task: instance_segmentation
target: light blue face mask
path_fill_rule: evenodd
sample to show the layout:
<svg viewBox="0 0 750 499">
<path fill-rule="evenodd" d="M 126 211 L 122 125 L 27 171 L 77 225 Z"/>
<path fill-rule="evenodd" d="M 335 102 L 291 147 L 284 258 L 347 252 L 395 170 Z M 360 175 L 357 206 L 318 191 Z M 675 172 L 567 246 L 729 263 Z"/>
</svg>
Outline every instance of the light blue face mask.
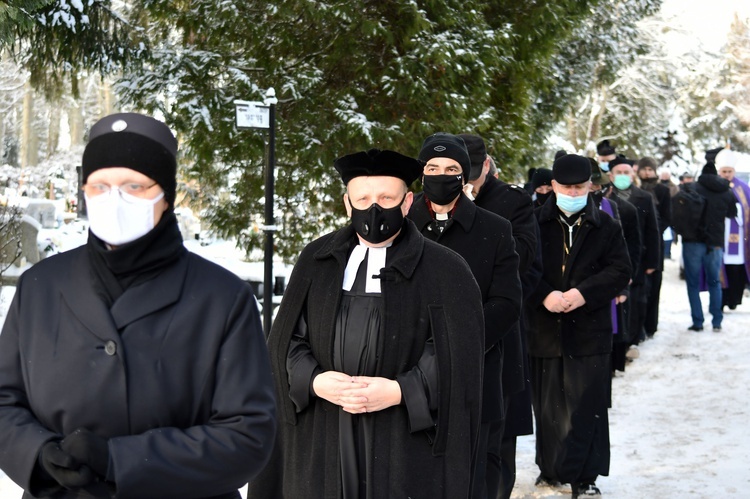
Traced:
<svg viewBox="0 0 750 499">
<path fill-rule="evenodd" d="M 626 174 L 620 174 L 614 176 L 613 184 L 617 189 L 621 190 L 625 190 L 629 188 L 632 184 L 632 180 L 630 175 Z"/>
<path fill-rule="evenodd" d="M 556 203 L 559 209 L 569 213 L 576 213 L 584 209 L 587 203 L 588 194 L 584 194 L 580 196 L 570 196 L 556 192 Z"/>
<path fill-rule="evenodd" d="M 609 172 L 609 162 L 607 161 L 603 161 L 605 162 L 599 162 L 599 165 L 600 169 L 606 172 Z"/>
</svg>

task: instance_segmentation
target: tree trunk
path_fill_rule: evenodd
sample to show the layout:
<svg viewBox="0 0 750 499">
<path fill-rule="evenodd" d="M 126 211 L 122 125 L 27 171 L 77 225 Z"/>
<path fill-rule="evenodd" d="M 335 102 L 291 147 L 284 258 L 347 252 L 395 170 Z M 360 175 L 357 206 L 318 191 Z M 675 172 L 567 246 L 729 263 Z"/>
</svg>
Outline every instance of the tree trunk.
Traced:
<svg viewBox="0 0 750 499">
<path fill-rule="evenodd" d="M 46 157 L 49 158 L 53 156 L 57 151 L 60 137 L 60 120 L 61 114 L 60 107 L 54 103 L 50 106 L 49 119 L 49 124 L 47 138 L 47 146 Z"/>
<path fill-rule="evenodd" d="M 68 109 L 68 118 L 70 133 L 71 146 L 83 145 L 84 125 L 84 121 L 82 111 L 82 105 L 78 99 L 72 101 L 71 105 Z"/>
<path fill-rule="evenodd" d="M 31 166 L 36 166 L 38 158 L 35 135 L 32 124 L 33 123 L 34 103 L 33 89 L 28 82 L 26 86 L 23 100 L 22 121 L 21 126 L 20 163 L 21 169 Z"/>
</svg>

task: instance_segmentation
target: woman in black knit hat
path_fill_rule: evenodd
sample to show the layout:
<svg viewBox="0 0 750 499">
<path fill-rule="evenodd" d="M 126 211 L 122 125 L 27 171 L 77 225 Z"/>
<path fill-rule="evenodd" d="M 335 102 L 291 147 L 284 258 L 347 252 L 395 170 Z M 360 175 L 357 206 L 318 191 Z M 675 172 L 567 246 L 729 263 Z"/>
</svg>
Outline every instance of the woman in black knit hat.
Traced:
<svg viewBox="0 0 750 499">
<path fill-rule="evenodd" d="M 167 126 L 151 117 L 130 113 L 107 116 L 94 125 L 81 162 L 90 229 L 88 244 L 39 262 L 21 276 L 0 340 L 0 468 L 25 491 L 24 497 L 166 497 L 238 498 L 240 488 L 264 466 L 272 447 L 276 419 L 270 367 L 256 302 L 250 287 L 233 274 L 185 250 L 174 212 L 177 141 Z"/>
</svg>

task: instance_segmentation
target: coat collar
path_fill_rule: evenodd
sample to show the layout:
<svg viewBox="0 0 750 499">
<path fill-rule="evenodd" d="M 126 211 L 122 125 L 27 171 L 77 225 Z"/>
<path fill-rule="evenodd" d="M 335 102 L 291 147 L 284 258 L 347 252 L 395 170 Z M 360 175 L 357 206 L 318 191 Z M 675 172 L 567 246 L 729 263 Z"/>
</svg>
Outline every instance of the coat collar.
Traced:
<svg viewBox="0 0 750 499">
<path fill-rule="evenodd" d="M 395 260 L 388 262 L 388 266 L 402 274 L 406 279 L 410 279 L 414 273 L 423 253 L 424 239 L 411 220 L 405 218 L 398 244 L 400 249 Z M 314 255 L 314 259 L 323 260 L 333 257 L 343 269 L 346 265 L 351 247 L 358 242 L 356 234 L 351 224 L 346 227 L 334 233 Z"/>
<path fill-rule="evenodd" d="M 556 197 L 553 192 L 545 204 L 539 209 L 539 222 L 541 223 L 553 220 L 557 220 L 559 215 L 559 211 L 556 204 Z M 584 219 L 583 222 L 589 222 L 595 226 L 599 227 L 601 224 L 600 210 L 596 206 L 590 194 L 588 195 L 587 202 L 583 215 Z"/>
<path fill-rule="evenodd" d="M 166 268 L 164 272 L 154 279 L 160 282 L 156 285 L 153 279 L 132 287 L 125 291 L 109 310 L 106 305 L 98 296 L 92 282 L 89 257 L 86 251 L 81 251 L 71 266 L 70 279 L 77 281 L 77 285 L 70 288 L 71 292 L 62 291 L 62 297 L 78 320 L 94 335 L 105 340 L 117 340 L 119 336 L 118 330 L 147 315 L 169 306 L 179 299 L 187 271 L 188 258 L 185 256 Z"/>
<path fill-rule="evenodd" d="M 454 210 L 452 216 L 453 223 L 459 224 L 465 232 L 469 232 L 473 225 L 478 207 L 467 197 L 462 192 Z M 432 223 L 433 219 L 422 192 L 414 197 L 414 201 L 410 210 L 408 216 L 414 223 L 417 229 L 422 233 L 428 224 Z"/>
</svg>

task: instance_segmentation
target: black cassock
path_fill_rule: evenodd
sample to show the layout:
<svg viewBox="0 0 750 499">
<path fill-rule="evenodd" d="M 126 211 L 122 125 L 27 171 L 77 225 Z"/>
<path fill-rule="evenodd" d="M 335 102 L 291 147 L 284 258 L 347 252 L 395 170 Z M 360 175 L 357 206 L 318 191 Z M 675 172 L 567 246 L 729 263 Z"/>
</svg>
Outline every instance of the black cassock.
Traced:
<svg viewBox="0 0 750 499">
<path fill-rule="evenodd" d="M 333 361 L 335 370 L 353 376 L 374 376 L 377 371 L 377 347 L 381 330 L 383 300 L 381 293 L 366 292 L 368 254 L 360 265 L 351 291 L 344 290 L 336 320 Z M 339 448 L 343 499 L 365 499 L 367 487 L 365 470 L 370 466 L 368 459 L 372 456 L 371 445 L 373 441 L 373 414 L 350 414 L 339 407 Z M 426 344 L 417 368 L 404 375 L 420 378 L 401 385 L 402 401 L 411 394 L 403 392 L 417 386 L 424 389 L 424 393 L 411 393 L 413 397 L 427 397 L 430 411 L 437 410 L 437 369 L 433 343 L 431 338 Z M 288 365 L 295 365 L 295 358 L 301 354 L 299 344 L 307 342 L 307 326 L 300 324 L 289 349 Z M 388 247 L 387 260 L 391 260 L 399 245 Z M 421 414 L 420 418 L 432 418 L 432 414 Z M 310 396 L 315 396 L 310 383 Z M 316 370 L 313 377 L 320 372 Z"/>
</svg>

